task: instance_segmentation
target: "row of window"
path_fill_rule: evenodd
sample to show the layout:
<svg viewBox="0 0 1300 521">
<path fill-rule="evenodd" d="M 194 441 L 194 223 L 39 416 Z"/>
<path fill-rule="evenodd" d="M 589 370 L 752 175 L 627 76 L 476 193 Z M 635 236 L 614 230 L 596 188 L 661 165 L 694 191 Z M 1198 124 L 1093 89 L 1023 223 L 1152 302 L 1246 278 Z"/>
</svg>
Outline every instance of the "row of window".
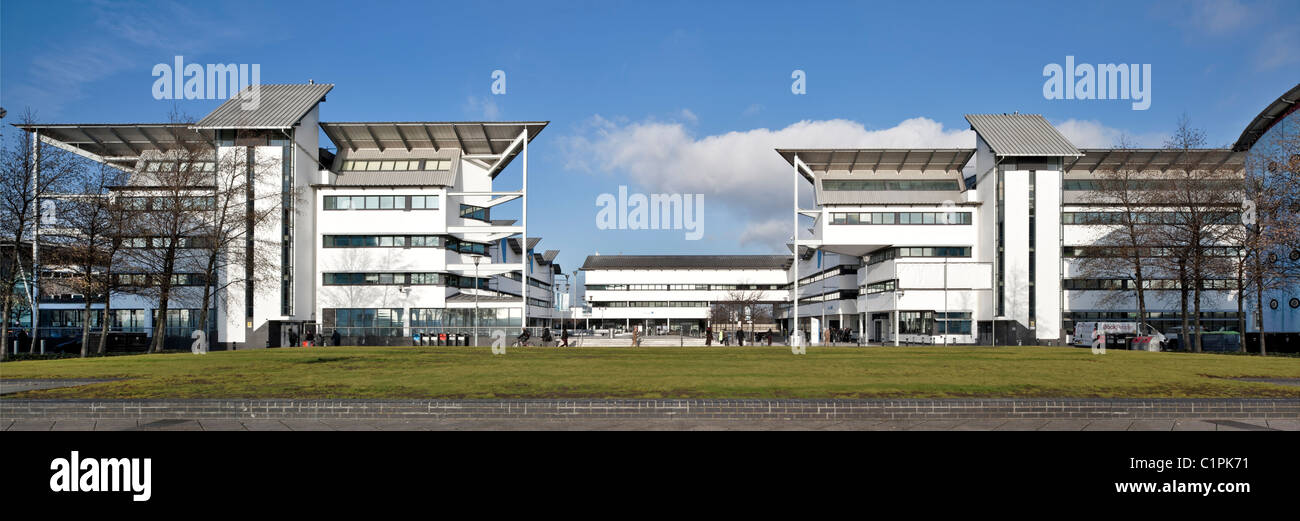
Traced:
<svg viewBox="0 0 1300 521">
<path fill-rule="evenodd" d="M 529 285 L 535 287 L 543 289 L 547 289 L 551 288 L 551 284 L 529 277 Z M 517 272 L 508 272 L 503 275 L 504 277 L 518 282 L 521 278 L 521 274 Z"/>
<path fill-rule="evenodd" d="M 169 237 L 123 237 L 120 243 L 120 247 L 129 249 L 166 248 L 171 241 Z M 178 237 L 175 242 L 177 248 L 185 249 L 196 248 L 208 248 L 212 243 L 209 237 Z"/>
<path fill-rule="evenodd" d="M 897 284 L 897 280 L 891 280 L 880 281 L 862 286 L 859 288 L 866 294 L 876 294 L 895 291 Z"/>
<path fill-rule="evenodd" d="M 348 160 L 344 161 L 342 171 L 446 171 L 451 170 L 451 159 L 428 159 L 426 160 Z"/>
<path fill-rule="evenodd" d="M 461 204 L 460 216 L 464 218 L 474 219 L 487 222 L 490 221 L 490 209 L 488 208 L 465 204 Z"/>
<path fill-rule="evenodd" d="M 808 284 L 813 283 L 829 278 L 842 275 L 856 275 L 858 271 L 857 266 L 841 266 L 829 269 L 815 274 L 808 277 L 801 278 L 800 283 L 801 287 Z"/>
<path fill-rule="evenodd" d="M 361 286 L 366 285 L 394 285 L 398 286 L 431 285 L 468 288 L 473 286 L 474 278 L 433 272 L 397 272 L 375 273 L 349 272 L 323 273 L 323 285 Z M 479 288 L 487 288 L 489 279 L 479 278 Z"/>
<path fill-rule="evenodd" d="M 210 196 L 126 196 L 117 198 L 118 203 L 123 210 L 130 211 L 189 211 L 210 210 L 214 208 L 214 199 Z"/>
<path fill-rule="evenodd" d="M 338 329 L 342 335 L 353 336 L 374 335 L 389 336 L 400 336 L 404 327 L 416 328 L 520 326 L 521 322 L 521 310 L 517 308 L 481 308 L 477 310 L 477 318 L 473 309 L 409 308 L 322 308 L 322 325 L 329 330 Z"/>
<path fill-rule="evenodd" d="M 209 173 L 214 172 L 216 166 L 214 161 L 161 161 L 153 160 L 147 162 L 141 167 L 141 171 L 154 173 L 163 172 L 174 172 L 178 171 L 183 172 L 191 171 Z"/>
<path fill-rule="evenodd" d="M 901 334 L 925 335 L 944 334 L 971 334 L 972 328 L 972 312 L 903 311 L 899 311 L 899 330 Z"/>
<path fill-rule="evenodd" d="M 381 236 L 367 235 L 326 235 L 322 237 L 323 248 L 373 248 L 380 247 L 384 248 L 437 247 L 443 246 L 441 236 L 433 235 L 385 235 Z"/>
<path fill-rule="evenodd" d="M 594 308 L 660 307 L 709 307 L 708 301 L 598 301 L 590 304 Z"/>
<path fill-rule="evenodd" d="M 1186 181 L 1171 179 L 1151 179 L 1127 181 L 1133 183 L 1129 186 L 1125 186 L 1126 181 L 1121 180 L 1075 179 L 1064 179 L 1063 184 L 1064 191 L 1095 191 L 1104 189 L 1110 191 L 1116 191 L 1131 190 L 1135 191 L 1158 190 L 1168 190 L 1177 188 Z M 1222 190 L 1243 189 L 1243 180 L 1198 180 L 1197 185 L 1212 189 Z"/>
<path fill-rule="evenodd" d="M 404 196 L 400 195 L 394 196 L 324 196 L 324 210 L 435 210 L 439 209 L 438 195 L 416 195 Z"/>
<path fill-rule="evenodd" d="M 154 274 L 126 273 L 118 273 L 114 274 L 118 286 L 131 287 L 137 287 L 154 286 L 159 285 L 161 275 Z M 205 278 L 202 273 L 175 273 L 170 276 L 171 286 L 203 286 Z"/>
<path fill-rule="evenodd" d="M 1108 246 L 1067 246 L 1062 248 L 1062 256 L 1069 258 L 1092 257 L 1116 257 L 1126 255 L 1126 251 L 1122 249 Z M 1164 257 L 1178 257 L 1182 255 L 1182 249 L 1170 247 L 1145 247 L 1139 249 L 1138 254 L 1141 258 Z M 1242 254 L 1240 248 L 1232 247 L 1202 247 L 1202 256 L 1219 257 L 1238 257 Z"/>
<path fill-rule="evenodd" d="M 841 290 L 799 299 L 801 304 L 809 304 L 828 301 L 841 300 L 853 300 L 857 298 L 859 294 L 859 290 Z"/>
<path fill-rule="evenodd" d="M 835 225 L 961 225 L 972 225 L 972 214 L 968 212 L 876 212 L 842 213 L 837 212 L 831 214 L 830 224 Z"/>
<path fill-rule="evenodd" d="M 588 284 L 584 288 L 595 291 L 702 291 L 753 290 L 787 290 L 791 287 L 787 285 L 723 284 L 600 284 Z"/>
<path fill-rule="evenodd" d="M 40 314 L 40 326 L 51 328 L 81 328 L 84 324 L 84 314 L 82 309 L 41 309 Z M 109 325 L 110 330 L 123 331 L 143 331 L 146 326 L 144 318 L 146 309 L 112 309 L 110 313 L 111 321 Z M 200 309 L 169 309 L 163 326 L 169 328 L 197 328 L 200 317 Z M 90 328 L 98 328 L 102 326 L 103 309 L 92 309 L 90 313 Z M 158 310 L 153 308 L 152 314 L 156 320 Z M 215 321 L 209 320 L 209 328 L 215 327 Z M 215 309 L 211 309 L 210 313 L 215 317 Z"/>
<path fill-rule="evenodd" d="M 1067 290 L 1135 290 L 1137 285 L 1135 280 L 1124 279 L 1072 278 L 1063 280 L 1063 288 Z M 1176 290 L 1181 288 L 1181 282 L 1176 279 L 1144 279 L 1142 285 L 1143 289 L 1162 290 Z M 1201 281 L 1201 290 L 1235 290 L 1239 286 L 1235 279 L 1207 279 Z"/>
<path fill-rule="evenodd" d="M 868 258 L 868 265 L 876 264 L 897 258 L 906 257 L 967 258 L 971 256 L 971 247 L 900 247 L 898 248 L 890 248 L 872 253 Z"/>
<path fill-rule="evenodd" d="M 954 191 L 959 190 L 959 183 L 955 180 L 822 180 L 823 190 L 830 191 Z"/>
<path fill-rule="evenodd" d="M 1121 211 L 1111 212 L 1066 212 L 1062 213 L 1062 223 L 1069 225 L 1115 225 L 1126 224 L 1130 217 L 1130 213 Z M 1134 223 L 1139 224 L 1179 224 L 1189 218 L 1186 213 L 1180 212 L 1133 212 L 1131 216 Z M 1205 224 L 1241 224 L 1241 213 L 1233 211 L 1207 212 L 1201 219 Z"/>
</svg>

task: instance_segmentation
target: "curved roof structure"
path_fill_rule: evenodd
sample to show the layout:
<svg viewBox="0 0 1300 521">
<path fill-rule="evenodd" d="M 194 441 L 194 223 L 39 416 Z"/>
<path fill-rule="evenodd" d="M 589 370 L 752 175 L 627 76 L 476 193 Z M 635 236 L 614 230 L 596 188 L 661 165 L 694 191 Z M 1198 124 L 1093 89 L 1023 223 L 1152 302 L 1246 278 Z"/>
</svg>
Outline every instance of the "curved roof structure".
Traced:
<svg viewBox="0 0 1300 521">
<path fill-rule="evenodd" d="M 1299 105 L 1297 103 L 1300 99 L 1300 83 L 1293 87 L 1270 104 L 1248 124 L 1237 141 L 1232 147 L 1234 151 L 1248 151 L 1256 142 L 1262 136 L 1277 122 L 1296 110 Z"/>
</svg>

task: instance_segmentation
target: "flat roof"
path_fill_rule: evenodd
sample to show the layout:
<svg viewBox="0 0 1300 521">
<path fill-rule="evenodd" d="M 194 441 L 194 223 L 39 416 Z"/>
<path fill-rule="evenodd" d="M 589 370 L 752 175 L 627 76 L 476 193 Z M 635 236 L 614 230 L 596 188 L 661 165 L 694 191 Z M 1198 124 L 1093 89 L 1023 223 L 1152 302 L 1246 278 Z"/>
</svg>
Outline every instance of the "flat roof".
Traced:
<svg viewBox="0 0 1300 521">
<path fill-rule="evenodd" d="M 510 145 L 527 129 L 527 140 L 531 142 L 549 123 L 545 121 L 517 122 L 469 122 L 321 122 L 320 126 L 332 142 L 342 150 L 374 149 L 381 151 L 392 149 L 403 149 L 408 151 L 419 148 L 438 151 L 447 148 L 459 149 L 466 155 L 497 156 L 509 152 L 509 155 L 494 163 L 489 175 L 494 178 L 519 153 L 519 149 L 511 150 Z"/>
<path fill-rule="evenodd" d="M 127 170 L 133 170 L 137 161 L 148 151 L 165 152 L 176 150 L 187 150 L 198 144 L 212 145 L 212 132 L 193 129 L 184 123 L 131 123 L 109 124 L 27 124 L 15 123 L 15 127 L 29 132 L 38 131 L 44 142 L 96 161 Z"/>
<path fill-rule="evenodd" d="M 969 114 L 965 116 L 971 127 L 990 147 L 996 155 L 1008 157 L 1015 156 L 1077 156 L 1081 154 L 1076 147 L 1039 114 L 1014 114 Z"/>
<path fill-rule="evenodd" d="M 788 255 L 593 255 L 587 257 L 581 269 L 585 270 L 652 269 L 787 269 L 792 265 L 792 257 Z"/>
<path fill-rule="evenodd" d="M 789 164 L 793 167 L 795 155 L 815 173 L 835 170 L 860 171 L 940 170 L 947 172 L 960 172 L 976 151 L 972 148 L 869 148 L 857 149 L 835 148 L 803 148 L 799 149 L 777 148 L 777 153 Z M 806 172 L 799 173 L 812 182 L 813 178 Z"/>
<path fill-rule="evenodd" d="M 1211 149 L 1083 149 L 1080 156 L 1071 161 L 1066 160 L 1064 172 L 1081 171 L 1089 172 L 1104 171 L 1122 171 L 1127 170 L 1142 172 L 1153 170 L 1162 171 L 1171 169 L 1180 170 L 1185 168 L 1215 170 L 1223 168 L 1243 169 L 1247 154 L 1224 148 Z"/>
</svg>

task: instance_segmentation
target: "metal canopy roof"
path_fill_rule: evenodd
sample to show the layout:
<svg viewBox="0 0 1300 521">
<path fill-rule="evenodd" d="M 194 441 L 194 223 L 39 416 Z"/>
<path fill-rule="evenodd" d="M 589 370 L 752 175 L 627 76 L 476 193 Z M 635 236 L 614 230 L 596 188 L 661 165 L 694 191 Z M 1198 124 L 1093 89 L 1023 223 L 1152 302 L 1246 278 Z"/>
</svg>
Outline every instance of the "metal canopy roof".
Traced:
<svg viewBox="0 0 1300 521">
<path fill-rule="evenodd" d="M 792 257 L 788 255 L 593 255 L 586 258 L 582 270 L 617 269 L 778 269 L 785 270 L 792 265 Z"/>
<path fill-rule="evenodd" d="M 1237 141 L 1233 146 L 1234 151 L 1248 151 L 1262 135 L 1268 131 L 1275 123 L 1297 109 L 1297 104 L 1300 100 L 1300 82 L 1270 104 L 1245 128 Z"/>
<path fill-rule="evenodd" d="M 795 155 L 814 172 L 828 172 L 833 170 L 858 171 L 895 171 L 910 170 L 923 171 L 937 170 L 947 172 L 960 171 L 969 161 L 974 153 L 974 149 L 920 149 L 883 148 L 881 149 L 776 149 L 779 154 L 793 167 Z M 805 172 L 799 172 L 806 178 L 813 180 Z"/>
<path fill-rule="evenodd" d="M 520 239 L 516 237 L 508 239 L 508 243 L 513 251 L 518 254 L 522 252 L 519 246 L 520 244 Z M 528 249 L 533 250 L 542 238 L 539 237 L 530 237 L 528 240 Z"/>
<path fill-rule="evenodd" d="M 327 93 L 333 88 L 333 84 L 264 84 L 249 86 L 233 97 L 227 100 L 193 126 L 199 129 L 286 129 L 294 126 L 318 103 L 324 100 Z"/>
<path fill-rule="evenodd" d="M 1239 170 L 1244 168 L 1246 153 L 1226 149 L 1082 149 L 1081 156 L 1071 161 L 1066 161 L 1065 172 L 1081 171 L 1085 172 L 1106 171 L 1132 171 L 1141 172 L 1191 169 L 1212 171 L 1227 168 Z"/>
<path fill-rule="evenodd" d="M 432 149 L 436 151 L 446 148 L 460 149 L 464 155 L 498 156 L 507 154 L 495 163 L 488 175 L 493 178 L 521 151 L 516 147 L 512 149 L 511 145 L 526 128 L 528 142 L 532 141 L 549 122 L 537 121 L 533 122 L 321 122 L 320 126 L 329 138 L 337 147 L 354 151 L 361 149 L 376 149 L 380 151 L 391 149 Z"/>
<path fill-rule="evenodd" d="M 997 156 L 1066 156 L 1077 157 L 1081 152 L 1040 115 L 1036 114 L 969 114 L 965 116 L 971 126 L 989 145 Z"/>
<path fill-rule="evenodd" d="M 127 170 L 133 170 L 140 156 L 148 151 L 165 152 L 175 150 L 190 149 L 197 145 L 212 145 L 212 132 L 190 129 L 187 124 L 153 123 L 138 124 L 13 124 L 18 128 L 31 132 L 39 131 L 43 141 L 47 143 L 99 162 Z"/>
</svg>

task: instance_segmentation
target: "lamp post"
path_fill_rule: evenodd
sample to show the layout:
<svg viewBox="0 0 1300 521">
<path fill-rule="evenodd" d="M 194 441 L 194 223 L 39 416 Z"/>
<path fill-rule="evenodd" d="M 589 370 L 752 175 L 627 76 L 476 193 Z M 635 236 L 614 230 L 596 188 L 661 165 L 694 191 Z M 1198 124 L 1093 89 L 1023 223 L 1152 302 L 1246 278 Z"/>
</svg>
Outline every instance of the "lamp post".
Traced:
<svg viewBox="0 0 1300 521">
<path fill-rule="evenodd" d="M 475 268 L 475 272 L 473 286 L 475 290 L 475 304 L 473 322 L 474 345 L 478 346 L 478 331 L 479 309 L 479 265 L 482 257 L 478 255 L 471 255 Z"/>
</svg>

